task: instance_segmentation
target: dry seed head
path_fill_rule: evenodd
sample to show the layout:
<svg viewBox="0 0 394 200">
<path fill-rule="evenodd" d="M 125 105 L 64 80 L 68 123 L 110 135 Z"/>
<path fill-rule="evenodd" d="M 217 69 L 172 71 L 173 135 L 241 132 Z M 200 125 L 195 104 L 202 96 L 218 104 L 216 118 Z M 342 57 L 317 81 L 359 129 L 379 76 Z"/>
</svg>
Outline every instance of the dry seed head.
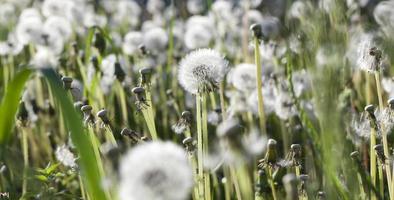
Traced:
<svg viewBox="0 0 394 200">
<path fill-rule="evenodd" d="M 123 81 L 125 78 L 126 74 L 122 68 L 120 63 L 117 60 L 117 63 L 116 61 L 114 65 L 115 69 L 114 74 L 119 81 L 122 82 L 123 82 Z"/>
<path fill-rule="evenodd" d="M 83 108 L 83 103 L 84 102 L 78 101 L 74 103 L 74 107 L 77 111 L 81 111 L 82 106 Z"/>
<path fill-rule="evenodd" d="M 92 106 L 88 105 L 85 105 L 81 107 L 81 110 L 82 112 L 90 114 L 92 110 Z"/>
<path fill-rule="evenodd" d="M 73 80 L 71 77 L 64 76 L 64 77 L 61 78 L 61 79 L 63 83 L 63 87 L 67 90 L 71 89 L 71 84 Z"/>
<path fill-rule="evenodd" d="M 389 106 L 391 109 L 394 109 L 394 98 L 391 98 L 387 101 Z"/>
<path fill-rule="evenodd" d="M 268 148 L 271 149 L 275 149 L 277 145 L 277 141 L 273 139 L 269 139 L 268 142 Z"/>
<path fill-rule="evenodd" d="M 375 109 L 373 105 L 371 104 L 369 105 L 368 105 L 363 109 L 370 114 L 373 114 L 374 113 L 374 109 Z"/>
<path fill-rule="evenodd" d="M 350 154 L 350 155 L 353 160 L 358 160 L 360 155 L 361 154 L 357 151 L 355 151 Z"/>
<path fill-rule="evenodd" d="M 140 84 L 142 85 L 151 83 L 150 82 L 151 76 L 153 72 L 153 68 L 147 67 L 145 67 L 141 69 L 140 68 L 139 72 L 141 76 L 141 82 Z"/>
<path fill-rule="evenodd" d="M 109 124 L 110 121 L 107 115 L 107 110 L 105 109 L 100 110 L 97 114 L 97 118 L 98 116 L 104 123 L 105 124 Z"/>
<path fill-rule="evenodd" d="M 252 24 L 250 27 L 250 29 L 252 32 L 254 36 L 255 37 L 259 39 L 262 39 L 263 35 L 262 30 L 262 28 L 260 24 Z"/>
</svg>

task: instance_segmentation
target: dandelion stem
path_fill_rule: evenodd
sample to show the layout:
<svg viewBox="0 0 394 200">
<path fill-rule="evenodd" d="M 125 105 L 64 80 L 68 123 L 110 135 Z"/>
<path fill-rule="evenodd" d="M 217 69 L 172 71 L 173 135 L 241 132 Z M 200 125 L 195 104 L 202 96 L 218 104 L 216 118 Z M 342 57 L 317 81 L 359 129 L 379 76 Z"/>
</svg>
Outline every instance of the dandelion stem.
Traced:
<svg viewBox="0 0 394 200">
<path fill-rule="evenodd" d="M 29 165 L 28 144 L 28 134 L 26 129 L 24 128 L 23 127 L 21 132 L 22 134 L 22 146 L 23 154 L 24 166 L 23 179 L 22 192 L 22 196 L 23 198 L 26 193 L 27 189 L 27 169 Z"/>
<path fill-rule="evenodd" d="M 208 139 L 208 135 L 207 116 L 207 96 L 203 94 L 201 97 L 201 105 L 202 105 L 201 109 L 202 113 L 201 112 L 202 120 L 202 125 L 203 145 L 203 153 L 204 153 L 203 157 L 204 161 L 208 156 L 208 145 L 209 147 Z M 205 188 L 205 198 L 206 200 L 210 200 L 211 198 L 211 193 L 210 180 L 210 176 L 209 172 L 205 172 L 204 174 Z"/>
<path fill-rule="evenodd" d="M 270 180 L 269 180 L 272 193 L 273 199 L 273 200 L 277 200 L 278 199 L 277 197 L 275 185 L 272 171 L 272 167 L 270 167 L 269 166 L 268 171 L 270 178 Z"/>
<path fill-rule="evenodd" d="M 383 169 L 383 165 L 379 165 L 378 172 L 379 178 L 379 182 L 380 196 L 382 196 L 383 198 L 384 194 L 384 180 Z"/>
<path fill-rule="evenodd" d="M 201 97 L 199 92 L 196 96 L 196 109 L 197 133 L 197 140 L 198 162 L 198 173 L 199 177 L 198 181 L 199 193 L 199 199 L 203 199 L 204 197 L 204 184 L 203 165 L 203 138 L 201 117 Z"/>
<path fill-rule="evenodd" d="M 374 187 L 376 187 L 376 155 L 374 151 L 374 147 L 376 144 L 376 130 L 372 128 L 371 130 L 370 145 L 370 173 L 372 185 Z M 371 198 L 372 200 L 376 200 L 376 195 L 371 190 Z"/>
<path fill-rule="evenodd" d="M 224 86 L 224 82 L 223 80 L 220 84 L 220 102 L 221 110 L 222 118 L 223 122 L 225 120 L 227 116 L 226 115 L 225 101 L 224 94 L 224 90 L 225 84 Z"/>
<path fill-rule="evenodd" d="M 381 86 L 380 76 L 380 72 L 376 70 L 375 74 L 375 78 L 377 90 L 377 93 L 379 101 L 379 108 L 381 112 L 382 112 L 384 108 L 382 91 Z M 382 141 L 384 150 L 384 154 L 387 159 L 390 156 L 389 151 L 388 143 L 387 139 L 387 135 L 385 132 L 384 128 L 386 127 L 382 126 Z M 387 183 L 389 187 L 388 186 L 390 197 L 390 199 L 393 199 L 393 188 L 391 188 L 392 183 L 392 179 L 391 170 L 385 170 L 386 172 Z M 391 164 L 387 163 L 387 167 L 385 168 L 390 169 L 390 165 Z M 382 165 L 385 165 L 386 163 L 382 163 Z"/>
<path fill-rule="evenodd" d="M 262 71 L 261 58 L 259 46 L 260 43 L 258 38 L 256 37 L 254 38 L 255 44 L 255 54 L 256 74 L 257 77 L 256 82 L 257 89 L 258 105 L 258 109 L 260 126 L 261 130 L 264 135 L 266 134 L 265 120 L 264 109 L 263 97 L 262 92 L 262 76 L 261 78 Z"/>
</svg>

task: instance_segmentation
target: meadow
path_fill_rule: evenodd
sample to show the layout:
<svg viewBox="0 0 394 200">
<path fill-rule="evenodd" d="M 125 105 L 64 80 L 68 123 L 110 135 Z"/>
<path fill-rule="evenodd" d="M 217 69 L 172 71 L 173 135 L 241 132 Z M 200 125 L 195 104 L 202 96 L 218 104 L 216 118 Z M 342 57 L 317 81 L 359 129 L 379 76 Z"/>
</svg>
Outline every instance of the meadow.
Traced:
<svg viewBox="0 0 394 200">
<path fill-rule="evenodd" d="M 86 200 L 304 200 L 312 199 L 325 200 L 383 199 L 394 200 L 394 164 L 393 160 L 394 102 L 394 0 L 0 0 L 0 199 L 39 200 L 81 199 Z"/>
</svg>

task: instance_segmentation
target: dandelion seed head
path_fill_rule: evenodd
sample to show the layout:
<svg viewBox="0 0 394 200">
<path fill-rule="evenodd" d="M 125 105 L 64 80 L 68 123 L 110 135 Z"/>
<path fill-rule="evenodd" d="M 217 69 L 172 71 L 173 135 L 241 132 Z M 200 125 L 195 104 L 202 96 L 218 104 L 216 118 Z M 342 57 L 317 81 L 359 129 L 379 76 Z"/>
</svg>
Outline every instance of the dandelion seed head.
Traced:
<svg viewBox="0 0 394 200">
<path fill-rule="evenodd" d="M 394 33 L 394 1 L 381 1 L 375 8 L 373 12 L 373 13 L 375 20 L 380 26 L 385 34 L 388 36 Z"/>
<path fill-rule="evenodd" d="M 120 165 L 120 178 L 121 176 L 119 195 L 121 200 L 128 200 L 133 199 L 137 200 L 141 199 L 164 200 L 182 200 L 186 199 L 193 184 L 193 180 L 191 167 L 189 165 L 186 152 L 180 147 L 170 142 L 150 142 L 138 146 L 130 150 L 122 159 Z"/>
<path fill-rule="evenodd" d="M 63 41 L 66 41 L 71 37 L 72 33 L 71 23 L 66 18 L 57 16 L 50 16 L 52 17 L 48 17 L 44 24 L 44 29 L 48 30 L 55 31 L 61 36 Z"/>
<path fill-rule="evenodd" d="M 66 145 L 61 145 L 63 146 L 58 146 L 55 152 L 55 156 L 57 160 L 63 164 L 63 165 L 69 167 L 74 168 L 78 165 L 75 162 L 76 159 L 75 159 L 74 155 L 69 149 Z"/>
<path fill-rule="evenodd" d="M 374 72 L 378 70 L 380 66 L 380 57 L 378 60 L 375 55 L 371 55 L 371 49 L 375 47 L 376 45 L 374 41 L 373 35 L 365 35 L 358 47 L 358 51 L 357 53 L 358 57 L 357 64 L 360 68 L 362 70 L 369 72 Z"/>
<path fill-rule="evenodd" d="M 73 2 L 74 1 L 55 0 L 45 0 L 43 3 L 42 7 L 42 11 L 43 15 L 47 17 L 52 16 L 66 16 L 68 15 L 67 11 L 69 11 L 72 6 Z"/>
<path fill-rule="evenodd" d="M 192 14 L 194 15 L 202 13 L 204 10 L 205 9 L 204 2 L 203 0 L 188 0 L 186 6 L 187 6 L 187 10 Z"/>
<path fill-rule="evenodd" d="M 132 55 L 138 52 L 139 50 L 139 46 L 143 41 L 143 37 L 141 33 L 142 32 L 135 31 L 131 31 L 124 36 L 124 41 L 122 46 L 123 52 L 127 55 Z"/>
<path fill-rule="evenodd" d="M 309 73 L 306 72 L 308 71 L 302 70 L 298 71 L 293 72 L 292 80 L 295 94 L 298 98 L 299 97 L 305 92 L 311 89 L 311 81 Z"/>
<path fill-rule="evenodd" d="M 165 50 L 168 42 L 168 37 L 166 32 L 163 28 L 157 27 L 147 30 L 143 35 L 143 43 L 146 47 L 148 51 L 155 53 L 161 52 L 161 51 Z"/>
<path fill-rule="evenodd" d="M 384 77 L 382 80 L 382 86 L 385 92 L 388 94 L 389 98 L 393 98 L 394 96 L 394 79 L 393 77 L 389 78 Z"/>
<path fill-rule="evenodd" d="M 205 92 L 213 90 L 218 87 L 218 85 L 223 79 L 228 70 L 228 61 L 216 51 L 211 49 L 199 49 L 190 53 L 185 57 L 181 61 L 179 65 L 178 74 L 178 79 L 182 87 L 187 91 L 192 94 L 196 94 L 200 92 Z"/>
<path fill-rule="evenodd" d="M 191 27 L 186 30 L 184 41 L 185 45 L 188 49 L 195 49 L 208 47 L 211 42 L 213 38 L 213 35 L 212 35 L 210 30 L 207 30 L 205 26 L 200 25 L 196 25 Z"/>
<path fill-rule="evenodd" d="M 34 18 L 21 18 L 16 26 L 16 35 L 19 41 L 23 44 L 27 44 L 33 42 L 37 42 L 42 39 L 41 38 L 43 24 L 40 18 L 36 17 L 32 17 Z"/>
<path fill-rule="evenodd" d="M 253 91 L 256 87 L 256 67 L 254 64 L 244 63 L 240 63 L 242 64 L 238 64 L 231 72 L 231 75 L 230 80 L 233 86 L 240 91 L 249 92 Z"/>
<path fill-rule="evenodd" d="M 139 23 L 140 16 L 142 12 L 141 8 L 138 4 L 137 2 L 128 0 L 122 0 L 118 1 L 116 9 L 114 15 L 114 19 L 115 23 L 121 25 L 121 24 L 126 22 L 132 27 L 136 27 Z"/>
<path fill-rule="evenodd" d="M 294 1 L 290 7 L 287 16 L 290 18 L 305 18 L 306 15 L 308 10 L 308 6 L 307 6 L 306 2 L 302 1 Z"/>
<path fill-rule="evenodd" d="M 51 68 L 55 69 L 58 68 L 58 59 L 57 57 L 50 49 L 46 48 L 40 48 L 35 54 L 32 60 L 31 59 L 31 64 L 36 68 Z"/>
<path fill-rule="evenodd" d="M 13 22 L 15 21 L 17 16 L 16 15 L 16 9 L 14 5 L 10 3 L 3 3 L 1 7 L 0 8 L 0 24 L 2 24 L 4 25 L 8 23 Z"/>
</svg>

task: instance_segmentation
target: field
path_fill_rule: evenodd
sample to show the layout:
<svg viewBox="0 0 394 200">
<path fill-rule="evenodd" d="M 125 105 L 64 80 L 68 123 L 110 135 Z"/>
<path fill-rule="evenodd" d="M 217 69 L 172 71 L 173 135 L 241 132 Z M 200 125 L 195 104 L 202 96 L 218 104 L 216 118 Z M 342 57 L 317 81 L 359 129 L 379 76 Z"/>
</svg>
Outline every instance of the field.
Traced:
<svg viewBox="0 0 394 200">
<path fill-rule="evenodd" d="M 0 5 L 0 199 L 39 200 L 81 199 L 80 200 L 298 200 L 318 199 L 322 200 L 385 199 L 394 200 L 394 164 L 393 159 L 394 135 L 394 29 L 394 0 L 117 0 L 1 0 Z"/>
</svg>

